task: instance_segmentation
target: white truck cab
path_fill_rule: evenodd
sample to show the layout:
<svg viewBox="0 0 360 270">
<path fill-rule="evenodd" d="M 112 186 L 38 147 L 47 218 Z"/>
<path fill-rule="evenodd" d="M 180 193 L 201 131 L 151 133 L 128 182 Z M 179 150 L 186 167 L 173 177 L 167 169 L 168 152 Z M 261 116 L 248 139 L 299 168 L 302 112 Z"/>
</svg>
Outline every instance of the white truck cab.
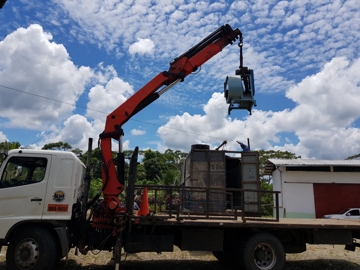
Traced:
<svg viewBox="0 0 360 270">
<path fill-rule="evenodd" d="M 21 231 L 26 231 L 29 227 L 53 227 L 53 234 L 54 238 L 62 236 L 66 234 L 66 222 L 71 220 L 73 207 L 77 202 L 83 192 L 83 182 L 85 171 L 85 166 L 74 153 L 62 151 L 17 149 L 9 151 L 7 156 L 0 168 L 0 247 L 12 242 L 13 236 Z M 60 256 L 64 254 L 69 247 L 63 247 Z M 26 247 L 27 243 L 22 243 Z M 65 241 L 61 239 L 58 241 Z"/>
</svg>

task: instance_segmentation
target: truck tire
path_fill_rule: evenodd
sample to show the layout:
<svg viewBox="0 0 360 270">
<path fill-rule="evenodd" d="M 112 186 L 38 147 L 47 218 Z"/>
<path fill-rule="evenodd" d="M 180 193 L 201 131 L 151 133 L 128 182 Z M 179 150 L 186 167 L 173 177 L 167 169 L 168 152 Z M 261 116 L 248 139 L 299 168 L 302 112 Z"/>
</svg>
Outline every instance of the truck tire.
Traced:
<svg viewBox="0 0 360 270">
<path fill-rule="evenodd" d="M 55 264 L 58 257 L 56 242 L 51 233 L 46 229 L 39 227 L 28 227 L 17 233 L 10 239 L 10 243 L 6 255 L 6 263 L 8 269 L 17 270 L 41 270 L 54 269 Z"/>
<path fill-rule="evenodd" d="M 273 235 L 269 233 L 256 233 L 249 238 L 246 242 L 242 248 L 240 258 L 242 259 L 242 263 L 247 270 L 279 270 L 283 269 L 286 261 L 284 249 L 282 243 Z"/>
</svg>

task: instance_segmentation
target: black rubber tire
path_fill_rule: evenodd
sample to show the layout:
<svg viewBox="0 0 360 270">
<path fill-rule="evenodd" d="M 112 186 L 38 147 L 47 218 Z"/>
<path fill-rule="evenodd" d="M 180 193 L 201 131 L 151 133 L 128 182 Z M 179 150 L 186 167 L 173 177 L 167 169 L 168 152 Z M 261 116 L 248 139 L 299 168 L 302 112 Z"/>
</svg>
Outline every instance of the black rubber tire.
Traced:
<svg viewBox="0 0 360 270">
<path fill-rule="evenodd" d="M 6 260 L 7 268 L 13 270 L 43 270 L 54 269 L 58 255 L 56 243 L 55 239 L 49 231 L 40 227 L 29 227 L 17 232 L 11 240 L 6 255 Z"/>
<path fill-rule="evenodd" d="M 282 243 L 273 235 L 269 233 L 256 233 L 249 238 L 239 251 L 241 256 L 238 258 L 242 260 L 241 264 L 248 270 L 282 270 L 284 267 L 286 261 L 284 249 Z"/>
</svg>

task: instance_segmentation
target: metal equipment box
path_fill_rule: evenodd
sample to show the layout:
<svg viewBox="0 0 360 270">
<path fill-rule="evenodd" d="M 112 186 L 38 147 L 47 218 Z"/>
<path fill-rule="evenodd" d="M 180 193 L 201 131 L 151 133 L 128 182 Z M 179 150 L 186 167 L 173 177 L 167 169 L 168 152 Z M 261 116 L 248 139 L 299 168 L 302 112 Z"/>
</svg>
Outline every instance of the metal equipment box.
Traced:
<svg viewBox="0 0 360 270">
<path fill-rule="evenodd" d="M 252 190 L 251 189 L 259 190 L 259 169 L 258 152 L 221 151 L 215 150 L 210 150 L 208 145 L 193 145 L 190 152 L 185 161 L 182 174 L 181 183 L 184 187 L 201 188 L 201 190 L 188 191 L 183 200 L 184 207 L 190 211 L 200 212 L 207 210 L 210 212 L 223 212 L 227 209 L 234 209 L 234 207 L 240 208 L 247 212 L 252 212 L 256 214 L 260 211 L 260 197 L 258 192 L 244 191 L 244 198 L 241 197 L 241 190 L 229 192 L 224 189 L 228 188 Z"/>
</svg>

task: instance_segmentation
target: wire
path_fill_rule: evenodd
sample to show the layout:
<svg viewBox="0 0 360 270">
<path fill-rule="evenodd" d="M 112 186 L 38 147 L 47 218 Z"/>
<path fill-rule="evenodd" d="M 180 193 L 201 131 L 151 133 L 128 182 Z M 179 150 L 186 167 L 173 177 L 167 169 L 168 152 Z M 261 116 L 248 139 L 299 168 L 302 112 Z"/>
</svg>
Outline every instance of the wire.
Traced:
<svg viewBox="0 0 360 270">
<path fill-rule="evenodd" d="M 0 88 L 1 87 L 11 90 L 26 94 L 37 97 L 45 99 L 54 101 L 56 102 L 65 104 L 73 106 L 80 108 L 86 109 L 97 112 L 105 114 L 109 114 L 109 113 L 102 111 L 101 111 L 94 109 L 88 108 L 87 106 L 77 105 L 77 104 L 64 101 L 48 97 L 32 93 L 27 92 L 25 91 L 10 87 L 0 84 Z"/>
<path fill-rule="evenodd" d="M 180 131 L 186 133 L 193 134 L 201 136 L 205 136 L 211 138 L 225 140 L 225 139 L 218 137 L 207 135 L 205 135 L 198 133 L 190 131 L 187 131 L 180 129 L 169 127 L 165 125 L 166 126 L 162 126 L 162 127 L 173 130 Z"/>
<path fill-rule="evenodd" d="M 86 106 L 80 105 L 73 103 L 60 100 L 52 98 L 37 94 L 31 93 L 11 87 L 0 84 L 0 87 L 26 94 L 40 98 L 41 98 L 69 105 L 74 106 L 78 108 L 81 108 L 100 113 L 108 115 L 110 113 L 102 111 L 90 108 Z M 186 130 L 169 127 L 165 125 L 165 126 L 144 121 L 131 118 L 130 121 L 133 121 L 150 125 L 167 128 L 168 129 L 179 131 L 185 133 L 203 136 L 215 139 L 226 140 L 223 138 L 217 137 L 203 134 L 190 131 L 186 131 Z M 33 142 L 32 144 L 40 140 L 41 138 Z"/>
</svg>

